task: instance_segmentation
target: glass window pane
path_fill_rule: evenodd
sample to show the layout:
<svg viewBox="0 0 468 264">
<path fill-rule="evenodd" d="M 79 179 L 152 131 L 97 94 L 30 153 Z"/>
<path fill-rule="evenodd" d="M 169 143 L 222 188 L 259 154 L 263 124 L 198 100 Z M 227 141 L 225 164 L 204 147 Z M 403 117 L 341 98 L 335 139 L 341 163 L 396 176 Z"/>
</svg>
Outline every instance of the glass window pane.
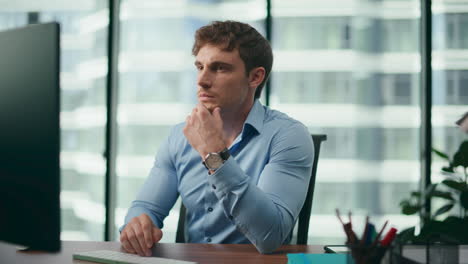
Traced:
<svg viewBox="0 0 468 264">
<path fill-rule="evenodd" d="M 466 12 L 468 4 L 460 2 L 460 5 L 456 7 L 445 1 L 437 1 L 437 5 L 433 5 L 433 19 L 437 26 L 433 28 L 433 43 L 436 43 L 432 53 L 433 74 L 432 91 L 433 96 L 432 119 L 432 144 L 434 148 L 448 154 L 451 158 L 464 140 L 468 140 L 468 135 L 459 129 L 455 123 L 458 120 L 468 111 L 468 38 L 467 34 L 468 18 L 468 12 Z M 446 174 L 441 173 L 441 168 L 448 165 L 447 162 L 436 155 L 432 155 L 432 181 L 437 182 L 447 178 Z M 460 211 L 460 207 L 455 207 L 447 214 L 453 214 L 458 216 Z M 440 208 L 441 204 L 436 200 L 432 206 L 433 211 Z M 461 170 L 457 172 L 463 174 Z"/>
<path fill-rule="evenodd" d="M 312 134 L 327 134 L 328 138 L 322 145 L 309 230 L 309 244 L 343 243 L 345 239 L 334 212 L 337 206 L 344 211 L 353 210 L 357 222 L 362 221 L 367 213 L 371 216 L 375 224 L 380 225 L 387 219 L 394 225 L 401 228 L 410 226 L 418 221 L 417 217 L 400 216 L 399 200 L 407 196 L 412 189 L 416 189 L 419 178 L 419 71 L 419 1 L 339 1 L 340 8 L 332 1 L 285 1 L 277 0 L 272 2 L 273 10 L 273 44 L 275 61 L 272 78 L 271 106 L 285 112 L 306 124 Z M 353 5 L 358 3 L 361 8 L 356 9 Z"/>
</svg>

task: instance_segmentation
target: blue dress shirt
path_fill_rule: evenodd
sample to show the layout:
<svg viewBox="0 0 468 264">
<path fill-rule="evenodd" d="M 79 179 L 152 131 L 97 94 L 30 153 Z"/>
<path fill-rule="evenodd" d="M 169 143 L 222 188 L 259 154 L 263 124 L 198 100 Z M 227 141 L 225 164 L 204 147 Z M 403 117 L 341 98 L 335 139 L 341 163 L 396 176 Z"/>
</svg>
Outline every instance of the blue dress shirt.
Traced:
<svg viewBox="0 0 468 264">
<path fill-rule="evenodd" d="M 312 168 L 314 151 L 311 137 L 306 127 L 301 123 L 280 112 L 269 109 L 256 100 L 244 124 L 243 129 L 229 148 L 231 156 L 214 174 L 210 175 L 202 163 L 199 153 L 191 147 L 183 133 L 185 123 L 177 124 L 159 150 L 150 174 L 130 208 L 125 219 L 126 224 L 133 218 L 143 213 L 148 215 L 156 226 L 162 229 L 164 220 L 180 195 L 187 210 L 186 241 L 190 243 L 253 243 L 261 253 L 272 252 L 281 245 L 289 242 L 291 231 L 302 207 L 306 196 Z"/>
</svg>

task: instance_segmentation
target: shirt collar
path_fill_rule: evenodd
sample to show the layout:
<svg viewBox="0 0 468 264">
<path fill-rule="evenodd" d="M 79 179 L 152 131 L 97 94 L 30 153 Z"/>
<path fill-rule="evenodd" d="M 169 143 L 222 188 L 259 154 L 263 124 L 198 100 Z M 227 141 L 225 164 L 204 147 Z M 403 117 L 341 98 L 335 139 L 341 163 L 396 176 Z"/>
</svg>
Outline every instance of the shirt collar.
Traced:
<svg viewBox="0 0 468 264">
<path fill-rule="evenodd" d="M 260 134 L 262 130 L 265 112 L 265 110 L 262 104 L 256 99 L 249 113 L 244 125 L 244 131 L 247 124 L 249 125 L 253 128 Z"/>
</svg>

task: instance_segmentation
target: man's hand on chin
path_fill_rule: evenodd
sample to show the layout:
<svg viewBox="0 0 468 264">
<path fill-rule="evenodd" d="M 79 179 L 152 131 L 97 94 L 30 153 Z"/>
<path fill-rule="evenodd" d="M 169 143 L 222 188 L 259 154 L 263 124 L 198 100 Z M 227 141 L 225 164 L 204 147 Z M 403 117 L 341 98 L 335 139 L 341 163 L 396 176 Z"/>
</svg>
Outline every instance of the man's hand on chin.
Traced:
<svg viewBox="0 0 468 264">
<path fill-rule="evenodd" d="M 184 134 L 192 147 L 199 152 L 199 153 L 203 160 L 207 154 L 213 152 L 221 152 L 226 146 L 226 145 L 223 139 L 223 122 L 221 118 L 219 107 L 214 108 L 211 113 L 206 107 L 199 103 L 193 110 L 191 114 L 186 119 L 186 125 L 183 130 Z"/>
</svg>

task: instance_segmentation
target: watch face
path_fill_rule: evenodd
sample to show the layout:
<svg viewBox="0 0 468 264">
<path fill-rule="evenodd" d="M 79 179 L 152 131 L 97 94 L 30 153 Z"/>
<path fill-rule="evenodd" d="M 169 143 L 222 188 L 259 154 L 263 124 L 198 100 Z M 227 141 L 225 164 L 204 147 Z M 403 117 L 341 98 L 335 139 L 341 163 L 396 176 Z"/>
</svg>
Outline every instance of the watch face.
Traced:
<svg viewBox="0 0 468 264">
<path fill-rule="evenodd" d="M 224 161 L 221 156 L 217 153 L 210 153 L 206 159 L 205 162 L 206 166 L 210 169 L 214 170 L 218 169 L 222 165 Z"/>
</svg>

